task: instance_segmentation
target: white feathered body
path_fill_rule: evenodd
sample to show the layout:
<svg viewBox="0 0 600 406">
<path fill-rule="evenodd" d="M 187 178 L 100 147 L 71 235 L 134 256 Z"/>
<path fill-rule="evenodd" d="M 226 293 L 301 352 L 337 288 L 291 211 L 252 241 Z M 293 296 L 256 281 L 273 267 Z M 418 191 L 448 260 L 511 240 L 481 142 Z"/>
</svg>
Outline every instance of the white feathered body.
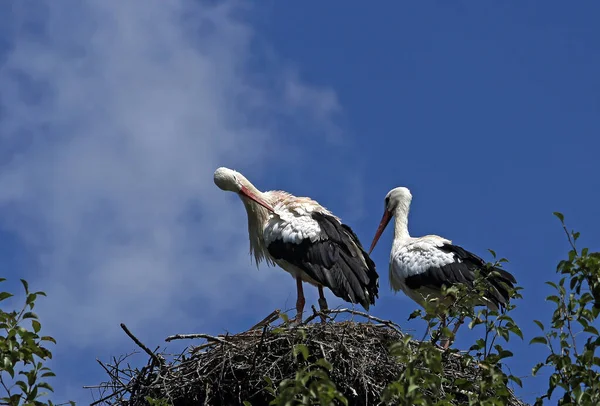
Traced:
<svg viewBox="0 0 600 406">
<path fill-rule="evenodd" d="M 435 235 L 429 235 L 417 238 L 409 237 L 404 240 L 396 240 L 392 249 L 390 258 L 389 275 L 390 285 L 394 291 L 402 291 L 412 299 L 419 303 L 423 303 L 425 296 L 430 295 L 439 296 L 440 291 L 435 289 L 421 288 L 418 290 L 413 290 L 408 288 L 405 282 L 407 277 L 413 276 L 427 272 L 430 268 L 439 268 L 449 264 L 457 260 L 453 254 L 441 251 L 437 248 L 445 244 L 451 244 L 451 241 Z"/>
<path fill-rule="evenodd" d="M 261 194 L 262 198 L 271 203 L 275 212 L 269 211 L 242 197 L 248 213 L 248 223 L 250 239 L 250 249 L 257 265 L 264 260 L 270 266 L 277 265 L 294 277 L 316 286 L 328 286 L 337 296 L 353 303 L 361 303 L 367 310 L 369 305 L 373 303 L 378 291 L 378 279 L 374 263 L 362 247 L 357 237 L 348 226 L 342 224 L 340 219 L 318 203 L 307 197 L 297 197 L 282 191 L 269 191 Z"/>
<path fill-rule="evenodd" d="M 307 197 L 297 197 L 282 191 L 269 191 L 264 194 L 274 202 L 275 213 L 269 213 L 269 217 L 262 230 L 263 242 L 260 249 L 263 249 L 272 264 L 276 264 L 294 277 L 316 286 L 318 283 L 305 272 L 296 266 L 282 259 L 274 259 L 266 249 L 270 244 L 279 239 L 286 243 L 301 245 L 303 240 L 308 240 L 313 243 L 328 238 L 323 233 L 317 221 L 312 218 L 311 214 L 316 211 L 332 216 L 341 224 L 340 219 L 318 203 Z"/>
</svg>

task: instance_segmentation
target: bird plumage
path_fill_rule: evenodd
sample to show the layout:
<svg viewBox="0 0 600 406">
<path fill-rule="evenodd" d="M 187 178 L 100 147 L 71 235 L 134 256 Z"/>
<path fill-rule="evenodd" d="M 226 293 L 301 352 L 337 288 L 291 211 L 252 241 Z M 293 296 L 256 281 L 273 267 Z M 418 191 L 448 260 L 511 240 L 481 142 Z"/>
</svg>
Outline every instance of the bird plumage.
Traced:
<svg viewBox="0 0 600 406">
<path fill-rule="evenodd" d="M 268 251 L 278 264 L 289 272 L 295 268 L 301 271 L 299 275 L 303 281 L 316 285 L 326 286 L 337 296 L 351 303 L 359 303 L 368 310 L 370 304 L 373 304 L 378 294 L 378 279 L 373 262 L 364 250 L 353 231 L 332 215 L 318 210 L 300 216 L 298 220 L 306 226 L 304 232 L 302 227 L 295 227 L 293 221 L 272 218 L 264 230 Z"/>
<path fill-rule="evenodd" d="M 440 292 L 443 286 L 449 287 L 459 283 L 473 288 L 476 270 L 480 270 L 482 276 L 487 277 L 491 286 L 486 292 L 485 304 L 495 310 L 505 307 L 509 298 L 509 294 L 505 284 L 512 286 L 516 281 L 511 274 L 499 268 L 488 269 L 483 259 L 457 245 L 453 245 L 451 241 L 437 236 L 427 236 L 418 238 L 411 238 L 403 244 L 391 255 L 390 264 L 390 284 L 395 291 L 402 290 L 419 303 L 428 295 L 435 295 Z M 489 277 L 491 271 L 497 272 L 497 276 Z"/>
<path fill-rule="evenodd" d="M 459 246 L 452 244 L 452 241 L 436 235 L 429 235 L 415 238 L 410 236 L 408 229 L 408 217 L 412 195 L 407 188 L 400 187 L 391 190 L 387 195 L 385 201 L 385 211 L 379 228 L 371 246 L 372 250 L 388 222 L 395 216 L 395 226 L 393 247 L 390 256 L 389 278 L 392 289 L 396 291 L 401 290 L 418 303 L 422 305 L 426 296 L 440 296 L 443 286 L 450 287 L 459 283 L 472 287 L 475 279 L 475 272 L 479 269 L 483 276 L 488 276 L 489 286 L 485 293 L 485 305 L 495 310 L 503 308 L 508 303 L 509 297 L 508 288 L 513 288 L 516 281 L 513 275 L 499 268 L 488 269 L 485 262 L 481 258 Z"/>
<path fill-rule="evenodd" d="M 373 262 L 350 227 L 342 223 L 340 219 L 317 202 L 307 197 L 297 197 L 282 191 L 259 192 L 241 173 L 225 168 L 219 168 L 215 173 L 215 183 L 222 189 L 237 192 L 243 202 L 247 212 L 250 249 L 257 265 L 264 261 L 270 266 L 278 265 L 298 280 L 320 287 L 328 287 L 336 296 L 353 303 L 359 303 L 368 310 L 378 296 L 378 276 Z"/>
</svg>

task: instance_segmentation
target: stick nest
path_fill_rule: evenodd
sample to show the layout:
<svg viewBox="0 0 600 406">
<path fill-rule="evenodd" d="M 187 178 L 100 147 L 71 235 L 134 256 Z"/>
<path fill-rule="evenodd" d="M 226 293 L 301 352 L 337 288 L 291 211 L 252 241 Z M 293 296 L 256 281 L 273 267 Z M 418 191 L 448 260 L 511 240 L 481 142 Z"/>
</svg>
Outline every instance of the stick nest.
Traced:
<svg viewBox="0 0 600 406">
<path fill-rule="evenodd" d="M 348 309 L 329 310 L 330 320 L 326 323 L 311 322 L 317 317 L 317 311 L 300 325 L 290 326 L 282 322 L 274 325 L 279 318 L 278 310 L 249 330 L 235 335 L 213 336 L 202 334 L 177 335 L 168 337 L 166 341 L 178 339 L 205 339 L 206 343 L 189 347 L 181 354 L 167 361 L 164 355 L 149 350 L 122 325 L 123 329 L 150 357 L 147 365 L 140 369 L 124 366 L 126 358 L 114 359 L 113 365 L 100 363 L 111 379 L 100 385 L 101 398 L 92 404 L 122 405 L 135 406 L 149 404 L 146 398 L 165 399 L 175 406 L 200 405 L 241 405 L 247 400 L 254 406 L 268 405 L 273 397 L 265 388 L 269 379 L 277 386 L 283 379 L 293 379 L 299 368 L 305 365 L 293 352 L 295 344 L 304 344 L 310 352 L 309 362 L 323 357 L 334 367 L 330 373 L 331 379 L 352 405 L 379 405 L 383 389 L 398 377 L 404 368 L 388 351 L 390 345 L 405 337 L 397 324 Z M 451 380 L 460 378 L 476 380 L 477 367 L 462 368 L 458 354 L 444 358 L 444 374 Z M 468 397 L 449 384 L 442 391 L 456 393 L 456 405 L 465 403 Z M 352 313 L 352 320 L 334 321 L 340 313 Z M 526 405 L 515 397 L 510 405 Z M 358 315 L 366 320 L 357 322 Z M 414 341 L 415 352 L 419 344 Z"/>
</svg>

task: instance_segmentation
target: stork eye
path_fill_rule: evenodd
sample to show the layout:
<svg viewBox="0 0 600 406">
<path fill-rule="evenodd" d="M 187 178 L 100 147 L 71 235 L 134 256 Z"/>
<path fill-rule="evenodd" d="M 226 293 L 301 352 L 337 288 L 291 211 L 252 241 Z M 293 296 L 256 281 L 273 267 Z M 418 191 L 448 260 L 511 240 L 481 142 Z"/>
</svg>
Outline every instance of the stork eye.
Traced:
<svg viewBox="0 0 600 406">
<path fill-rule="evenodd" d="M 388 207 L 390 199 L 390 198 L 388 195 L 385 199 L 385 206 Z"/>
</svg>

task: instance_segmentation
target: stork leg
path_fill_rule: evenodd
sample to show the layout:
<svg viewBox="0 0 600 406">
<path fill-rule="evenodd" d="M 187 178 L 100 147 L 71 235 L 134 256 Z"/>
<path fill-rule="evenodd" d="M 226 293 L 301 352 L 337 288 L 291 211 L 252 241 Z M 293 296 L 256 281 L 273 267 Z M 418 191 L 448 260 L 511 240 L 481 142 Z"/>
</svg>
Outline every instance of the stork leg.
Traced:
<svg viewBox="0 0 600 406">
<path fill-rule="evenodd" d="M 449 338 L 441 335 L 441 331 L 446 325 L 447 320 L 446 319 L 446 315 L 444 314 L 439 318 L 441 318 L 440 325 L 440 333 L 439 338 L 440 344 L 443 348 L 447 348 L 449 344 Z"/>
<path fill-rule="evenodd" d="M 300 278 L 296 278 L 297 288 L 297 297 L 296 310 L 297 308 L 296 322 L 301 323 L 302 319 L 303 311 L 305 303 L 305 299 L 303 291 L 302 281 Z"/>
<path fill-rule="evenodd" d="M 318 304 L 319 302 L 320 310 L 323 314 L 324 313 L 328 310 L 328 306 L 327 301 L 324 294 L 323 286 L 319 285 L 318 287 L 319 295 Z M 326 319 L 325 315 L 320 315 L 322 323 L 326 323 Z"/>
<path fill-rule="evenodd" d="M 459 328 L 464 322 L 464 316 L 461 316 L 459 320 L 457 320 L 453 329 L 453 333 L 454 339 Z M 443 344 L 444 349 L 446 349 L 450 346 L 451 342 L 449 339 Z"/>
<path fill-rule="evenodd" d="M 459 328 L 464 322 L 464 320 L 465 316 L 461 316 L 459 320 L 456 323 L 453 330 L 453 333 L 455 336 Z"/>
</svg>

